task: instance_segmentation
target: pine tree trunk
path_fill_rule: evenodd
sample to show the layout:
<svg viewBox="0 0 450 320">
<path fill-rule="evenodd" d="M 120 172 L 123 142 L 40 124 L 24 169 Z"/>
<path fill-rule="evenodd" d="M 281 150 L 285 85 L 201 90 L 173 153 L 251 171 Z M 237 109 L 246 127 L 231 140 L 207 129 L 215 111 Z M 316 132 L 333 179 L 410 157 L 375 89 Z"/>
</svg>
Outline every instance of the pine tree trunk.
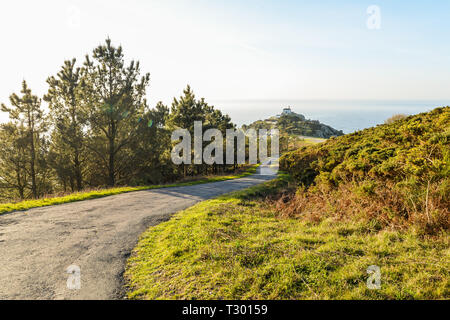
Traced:
<svg viewBox="0 0 450 320">
<path fill-rule="evenodd" d="M 80 153 L 78 145 L 75 145 L 74 151 L 75 155 L 74 158 L 75 176 L 77 192 L 82 190 L 82 177 L 80 164 L 79 157 L 79 153 Z M 72 115 L 72 123 L 75 129 L 76 132 L 77 128 L 76 109 L 76 107 L 75 96 L 72 91 L 72 107 L 71 111 Z"/>
<path fill-rule="evenodd" d="M 82 177 L 80 164 L 79 157 L 79 153 L 77 149 L 75 152 L 74 166 L 75 164 L 75 173 L 76 185 L 77 191 L 81 191 L 82 189 Z"/>
<path fill-rule="evenodd" d="M 28 114 L 30 126 L 30 149 L 31 153 L 30 164 L 30 171 L 32 183 L 32 194 L 33 198 L 37 199 L 36 175 L 35 168 L 35 154 L 34 133 L 34 122 L 32 118 L 30 113 Z"/>
<path fill-rule="evenodd" d="M 30 162 L 31 170 L 32 188 L 32 192 L 33 198 L 37 198 L 36 178 L 35 167 L 35 160 L 34 147 L 33 145 L 31 152 L 31 160 Z"/>
<path fill-rule="evenodd" d="M 74 178 L 73 175 L 70 175 L 69 180 L 70 185 L 71 189 L 71 192 L 74 192 L 75 186 L 74 182 Z"/>
<path fill-rule="evenodd" d="M 115 170 L 114 147 L 114 138 L 110 138 L 109 145 L 109 186 L 113 187 L 115 184 L 115 176 L 114 174 Z"/>
<path fill-rule="evenodd" d="M 23 200 L 24 198 L 24 189 L 22 185 L 22 181 L 20 171 L 20 169 L 18 165 L 16 170 L 17 180 L 17 187 L 19 194 L 20 199 Z"/>
</svg>

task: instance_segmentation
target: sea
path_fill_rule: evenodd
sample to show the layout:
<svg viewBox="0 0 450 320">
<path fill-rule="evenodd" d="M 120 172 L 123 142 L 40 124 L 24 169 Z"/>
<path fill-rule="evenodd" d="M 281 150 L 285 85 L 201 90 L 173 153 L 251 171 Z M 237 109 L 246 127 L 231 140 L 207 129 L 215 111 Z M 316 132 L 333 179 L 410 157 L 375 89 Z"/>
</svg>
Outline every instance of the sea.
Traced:
<svg viewBox="0 0 450 320">
<path fill-rule="evenodd" d="M 224 113 L 229 115 L 234 123 L 240 127 L 244 124 L 249 124 L 257 120 L 263 120 L 281 113 L 283 108 L 290 106 L 292 111 L 303 115 L 308 119 L 317 120 L 336 129 L 341 130 L 345 133 L 349 133 L 384 123 L 384 121 L 393 115 L 398 114 L 412 115 L 432 110 L 437 107 L 446 106 L 450 106 L 450 99 L 446 100 L 329 100 L 241 100 L 235 99 L 221 100 L 205 99 L 209 104 L 213 105 Z M 0 112 L 0 123 L 5 122 L 9 119 L 6 113 Z"/>
<path fill-rule="evenodd" d="M 437 107 L 446 106 L 450 105 L 450 99 L 446 100 L 375 100 L 208 100 L 206 101 L 230 116 L 233 122 L 239 126 L 245 124 L 249 124 L 257 120 L 263 120 L 281 113 L 282 109 L 289 106 L 292 111 L 303 115 L 308 119 L 317 120 L 336 129 L 341 130 L 345 133 L 349 133 L 384 123 L 384 121 L 393 115 L 400 114 L 411 115 L 429 111 Z"/>
</svg>

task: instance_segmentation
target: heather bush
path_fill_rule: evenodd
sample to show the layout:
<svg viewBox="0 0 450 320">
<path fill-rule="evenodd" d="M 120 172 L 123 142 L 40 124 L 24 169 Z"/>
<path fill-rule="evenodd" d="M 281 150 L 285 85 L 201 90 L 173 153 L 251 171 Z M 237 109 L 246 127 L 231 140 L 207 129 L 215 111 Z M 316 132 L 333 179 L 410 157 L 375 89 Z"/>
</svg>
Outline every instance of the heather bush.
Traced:
<svg viewBox="0 0 450 320">
<path fill-rule="evenodd" d="M 407 117 L 388 124 L 381 125 L 347 135 L 331 139 L 321 144 L 308 146 L 286 154 L 280 160 L 281 169 L 290 173 L 301 187 L 301 191 L 290 197 L 289 201 L 283 200 L 278 204 L 279 212 L 284 215 L 308 216 L 314 221 L 330 215 L 342 219 L 356 217 L 369 220 L 376 220 L 378 224 L 384 227 L 398 228 L 413 227 L 421 234 L 435 234 L 448 231 L 450 226 L 450 184 L 449 180 L 450 164 L 450 107 L 442 107 L 429 112 Z"/>
</svg>

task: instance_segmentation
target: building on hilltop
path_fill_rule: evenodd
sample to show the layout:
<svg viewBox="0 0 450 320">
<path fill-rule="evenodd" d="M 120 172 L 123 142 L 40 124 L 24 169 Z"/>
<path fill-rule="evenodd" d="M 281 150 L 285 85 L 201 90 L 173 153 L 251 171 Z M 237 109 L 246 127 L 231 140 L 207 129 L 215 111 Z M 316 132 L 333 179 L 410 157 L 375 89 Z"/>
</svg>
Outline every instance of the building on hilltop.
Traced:
<svg viewBox="0 0 450 320">
<path fill-rule="evenodd" d="M 298 114 L 292 111 L 290 106 L 283 108 L 283 109 L 281 114 L 277 114 L 276 117 L 279 118 L 282 116 L 295 116 L 299 117 L 302 121 L 304 121 L 306 120 L 304 116 L 300 114 Z"/>
<path fill-rule="evenodd" d="M 282 115 L 289 115 L 293 113 L 294 112 L 292 112 L 290 107 L 285 107 L 287 108 L 283 108 Z"/>
<path fill-rule="evenodd" d="M 249 125 L 242 125 L 243 130 L 254 129 L 279 129 L 284 134 L 295 137 L 298 136 L 306 136 L 318 138 L 327 139 L 333 136 L 339 136 L 345 134 L 341 131 L 333 128 L 327 125 L 323 124 L 318 120 L 312 120 L 306 119 L 304 115 L 294 112 L 290 106 L 282 108 L 282 113 L 275 116 L 272 116 L 264 120 L 255 121 Z"/>
<path fill-rule="evenodd" d="M 289 106 L 285 108 L 284 107 L 282 113 L 280 114 L 275 115 L 278 117 L 279 117 L 283 115 L 292 115 L 296 113 L 292 112 L 291 107 Z"/>
</svg>

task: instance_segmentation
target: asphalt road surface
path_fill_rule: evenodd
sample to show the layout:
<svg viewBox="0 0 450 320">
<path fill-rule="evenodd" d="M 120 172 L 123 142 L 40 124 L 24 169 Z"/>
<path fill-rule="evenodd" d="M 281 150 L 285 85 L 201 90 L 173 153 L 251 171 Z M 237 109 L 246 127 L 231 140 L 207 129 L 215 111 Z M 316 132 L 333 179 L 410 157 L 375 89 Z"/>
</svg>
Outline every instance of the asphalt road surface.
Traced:
<svg viewBox="0 0 450 320">
<path fill-rule="evenodd" d="M 137 242 L 139 235 L 149 227 L 169 219 L 173 213 L 189 207 L 200 201 L 212 198 L 222 194 L 252 186 L 274 178 L 274 176 L 255 175 L 233 180 L 189 186 L 158 189 L 121 194 L 98 199 L 76 202 L 54 206 L 31 209 L 27 211 L 0 215 L 0 299 L 121 299 L 125 297 L 123 274 L 126 261 Z M 67 268 L 74 265 L 78 266 L 81 272 L 79 278 L 77 273 L 69 275 Z M 78 281 L 67 281 L 75 278 L 80 279 L 81 289 L 75 289 Z"/>
</svg>

